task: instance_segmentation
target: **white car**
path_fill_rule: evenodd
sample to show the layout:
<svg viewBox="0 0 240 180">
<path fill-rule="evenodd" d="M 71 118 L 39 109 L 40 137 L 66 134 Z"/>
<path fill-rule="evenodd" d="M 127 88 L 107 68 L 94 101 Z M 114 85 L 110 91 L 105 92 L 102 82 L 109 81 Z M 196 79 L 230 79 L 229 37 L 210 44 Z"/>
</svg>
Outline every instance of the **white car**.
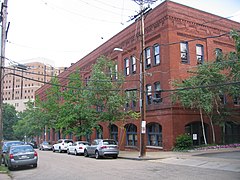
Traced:
<svg viewBox="0 0 240 180">
<path fill-rule="evenodd" d="M 76 155 L 76 156 L 80 154 L 84 154 L 84 150 L 87 149 L 85 148 L 91 144 L 86 141 L 77 141 L 75 142 L 71 145 L 68 146 L 67 152 L 68 154 L 72 154 Z"/>
<path fill-rule="evenodd" d="M 58 151 L 59 153 L 63 152 L 67 152 L 68 146 L 71 145 L 72 145 L 73 141 L 72 139 L 59 139 L 57 143 L 53 145 L 53 152 Z"/>
</svg>

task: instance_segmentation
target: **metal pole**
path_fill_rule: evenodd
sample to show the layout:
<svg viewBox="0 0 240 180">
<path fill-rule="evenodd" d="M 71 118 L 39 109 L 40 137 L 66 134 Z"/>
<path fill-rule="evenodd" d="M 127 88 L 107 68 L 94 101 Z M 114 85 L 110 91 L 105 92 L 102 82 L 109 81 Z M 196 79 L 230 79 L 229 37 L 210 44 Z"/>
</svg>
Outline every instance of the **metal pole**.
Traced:
<svg viewBox="0 0 240 180">
<path fill-rule="evenodd" d="M 140 157 L 144 157 L 146 154 L 145 137 L 146 115 L 146 109 L 145 84 L 145 57 L 144 53 L 145 45 L 144 28 L 144 22 L 143 5 L 143 0 L 140 3 L 141 21 L 141 27 L 140 31 L 141 37 L 141 70 L 140 74 L 141 92 L 140 96 L 141 98 L 141 111 L 140 132 Z"/>
<path fill-rule="evenodd" d="M 3 134 L 3 87 L 4 69 L 3 69 L 5 62 L 5 51 L 6 35 L 6 31 L 7 13 L 7 8 L 8 0 L 4 0 L 3 4 L 2 5 L 2 10 L 1 15 L 2 19 L 1 40 L 1 53 L 0 70 L 0 76 L 1 80 L 0 85 L 0 152 L 2 156 Z M 2 161 L 2 157 L 1 155 L 0 158 L 0 164 Z"/>
</svg>

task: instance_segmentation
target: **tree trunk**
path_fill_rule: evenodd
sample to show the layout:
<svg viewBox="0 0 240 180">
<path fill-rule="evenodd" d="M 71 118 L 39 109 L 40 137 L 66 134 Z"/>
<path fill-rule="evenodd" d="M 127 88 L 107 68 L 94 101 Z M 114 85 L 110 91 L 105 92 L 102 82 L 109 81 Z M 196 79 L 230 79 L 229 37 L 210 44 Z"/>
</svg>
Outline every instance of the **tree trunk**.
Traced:
<svg viewBox="0 0 240 180">
<path fill-rule="evenodd" d="M 216 143 L 215 132 L 214 125 L 213 127 L 212 117 L 208 116 L 210 121 L 212 132 L 212 138 L 214 145 Z"/>
<path fill-rule="evenodd" d="M 200 107 L 200 115 L 202 126 L 202 131 L 204 139 L 204 142 L 206 146 L 207 144 L 205 132 L 204 122 L 203 119 L 202 110 Z"/>
<path fill-rule="evenodd" d="M 212 119 L 210 119 L 210 122 L 212 130 L 212 134 L 213 138 L 212 136 L 213 140 L 212 138 L 214 145 L 216 143 L 215 132 L 214 125 L 213 127 Z"/>
</svg>

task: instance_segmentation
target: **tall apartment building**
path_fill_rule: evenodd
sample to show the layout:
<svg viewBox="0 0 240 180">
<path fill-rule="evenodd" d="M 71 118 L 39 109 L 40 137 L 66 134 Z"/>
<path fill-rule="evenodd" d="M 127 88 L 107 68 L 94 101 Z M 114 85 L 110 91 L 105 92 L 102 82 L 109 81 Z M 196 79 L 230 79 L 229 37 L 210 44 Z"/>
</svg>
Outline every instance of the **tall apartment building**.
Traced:
<svg viewBox="0 0 240 180">
<path fill-rule="evenodd" d="M 35 98 L 35 91 L 45 84 L 46 82 L 50 81 L 51 77 L 56 75 L 56 76 L 63 72 L 65 68 L 56 68 L 46 64 L 39 62 L 33 62 L 24 64 L 27 68 L 27 70 L 17 68 L 14 66 L 5 67 L 4 69 L 3 90 L 3 102 L 11 104 L 15 107 L 17 111 L 22 111 L 26 108 L 25 103 L 29 101 L 30 100 L 34 100 Z"/>
<path fill-rule="evenodd" d="M 146 85 L 145 89 L 146 95 L 146 132 L 144 140 L 148 150 L 169 150 L 173 148 L 177 136 L 186 133 L 190 134 L 193 138 L 193 144 L 198 145 L 203 144 L 203 136 L 201 128 L 201 121 L 198 112 L 187 110 L 178 105 L 172 104 L 169 92 L 157 93 L 160 89 L 166 90 L 173 89 L 171 85 L 171 81 L 181 78 L 185 78 L 189 76 L 188 70 L 206 62 L 210 62 L 216 60 L 216 52 L 221 51 L 225 53 L 235 50 L 235 46 L 233 41 L 228 34 L 232 29 L 239 29 L 240 23 L 235 22 L 203 11 L 172 2 L 167 0 L 146 14 L 144 18 L 145 26 L 145 57 Z M 68 68 L 68 70 L 59 75 L 60 83 L 63 85 L 67 84 L 66 79 L 76 68 L 80 68 L 81 75 L 84 80 L 89 78 L 92 66 L 100 55 L 105 55 L 117 63 L 117 70 L 125 73 L 125 79 L 124 88 L 126 93 L 136 91 L 140 89 L 139 76 L 140 72 L 140 65 L 139 61 L 141 54 L 139 20 L 138 20 L 117 34 L 80 60 Z M 115 138 L 119 143 L 120 149 L 138 149 L 140 146 L 140 140 L 141 122 L 139 119 L 134 121 L 116 122 L 109 127 L 109 123 L 99 123 L 102 130 L 101 137 L 106 138 Z M 216 139 L 217 143 L 221 142 L 223 130 L 230 143 L 234 136 L 240 142 L 240 127 L 230 124 L 223 129 L 219 126 L 215 126 Z M 63 135 L 53 128 L 46 138 L 54 142 Z M 208 142 L 211 143 L 212 135 L 210 122 L 206 119 L 204 122 Z M 46 97 L 46 90 L 51 86 L 45 85 L 36 91 L 43 101 Z M 125 109 L 130 109 L 134 111 L 139 111 L 139 103 L 128 102 Z M 91 136 L 92 139 L 100 137 L 98 131 L 94 130 Z M 240 103 L 229 102 L 236 108 L 239 108 Z M 124 51 L 114 51 L 115 48 L 120 48 Z"/>
</svg>

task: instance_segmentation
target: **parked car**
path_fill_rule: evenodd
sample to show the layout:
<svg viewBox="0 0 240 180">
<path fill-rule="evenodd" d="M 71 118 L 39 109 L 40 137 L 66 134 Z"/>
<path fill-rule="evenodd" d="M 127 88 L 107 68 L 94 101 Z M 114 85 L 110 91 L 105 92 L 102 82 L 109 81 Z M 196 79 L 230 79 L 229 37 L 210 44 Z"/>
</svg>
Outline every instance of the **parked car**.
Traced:
<svg viewBox="0 0 240 180">
<path fill-rule="evenodd" d="M 118 146 L 116 141 L 111 139 L 94 139 L 89 147 L 88 145 L 84 151 L 84 156 L 86 157 L 95 155 L 95 158 L 98 159 L 102 157 L 109 156 L 117 159 L 119 152 Z"/>
<path fill-rule="evenodd" d="M 59 153 L 63 152 L 67 152 L 67 149 L 69 145 L 72 145 L 73 141 L 72 139 L 59 139 L 57 143 L 53 145 L 53 152 L 58 151 Z"/>
<path fill-rule="evenodd" d="M 44 141 L 39 145 L 39 150 L 52 150 L 53 147 L 50 142 Z"/>
<path fill-rule="evenodd" d="M 38 158 L 38 154 L 37 153 L 31 145 L 13 145 L 9 147 L 8 148 L 8 149 L 5 156 L 5 166 L 7 166 L 9 170 L 12 170 L 17 167 L 24 166 L 30 166 L 37 167 Z"/>
<path fill-rule="evenodd" d="M 31 146 L 35 149 L 39 148 L 38 147 L 36 142 L 35 141 L 31 141 L 26 144 L 32 145 Z"/>
<path fill-rule="evenodd" d="M 22 141 L 14 140 L 12 141 L 5 141 L 3 142 L 2 153 L 2 164 L 6 164 L 4 162 L 6 151 L 7 153 L 8 147 L 9 147 L 13 145 L 24 145 L 24 142 Z"/>
<path fill-rule="evenodd" d="M 71 145 L 68 146 L 67 152 L 68 154 L 72 154 L 76 155 L 76 156 L 80 154 L 84 154 L 84 151 L 86 147 L 90 145 L 90 143 L 86 141 L 77 141 L 75 142 Z"/>
</svg>

